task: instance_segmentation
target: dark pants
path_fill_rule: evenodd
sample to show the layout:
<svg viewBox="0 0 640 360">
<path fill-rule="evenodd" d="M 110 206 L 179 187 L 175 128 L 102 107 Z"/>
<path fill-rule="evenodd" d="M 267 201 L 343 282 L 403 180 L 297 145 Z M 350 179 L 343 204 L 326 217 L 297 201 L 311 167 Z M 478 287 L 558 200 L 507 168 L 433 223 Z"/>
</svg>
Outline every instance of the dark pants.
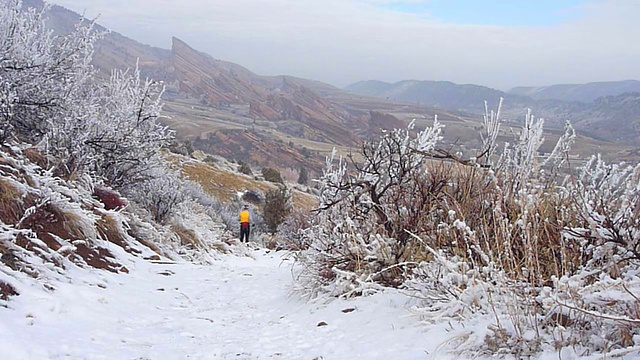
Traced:
<svg viewBox="0 0 640 360">
<path fill-rule="evenodd" d="M 249 240 L 250 229 L 249 224 L 241 224 L 240 231 L 240 241 L 242 242 L 248 242 Z M 245 240 L 243 241 L 243 239 L 247 239 Z"/>
</svg>

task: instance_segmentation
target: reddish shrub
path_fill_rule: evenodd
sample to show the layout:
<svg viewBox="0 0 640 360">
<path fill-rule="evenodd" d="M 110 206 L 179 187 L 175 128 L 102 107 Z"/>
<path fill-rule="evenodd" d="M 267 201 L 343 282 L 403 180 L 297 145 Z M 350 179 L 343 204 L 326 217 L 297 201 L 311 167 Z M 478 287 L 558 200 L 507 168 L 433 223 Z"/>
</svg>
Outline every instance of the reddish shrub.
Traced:
<svg viewBox="0 0 640 360">
<path fill-rule="evenodd" d="M 93 195 L 94 197 L 102 202 L 107 210 L 112 210 L 124 208 L 127 204 L 125 200 L 120 196 L 120 194 L 110 189 L 98 187 L 95 187 Z"/>
</svg>

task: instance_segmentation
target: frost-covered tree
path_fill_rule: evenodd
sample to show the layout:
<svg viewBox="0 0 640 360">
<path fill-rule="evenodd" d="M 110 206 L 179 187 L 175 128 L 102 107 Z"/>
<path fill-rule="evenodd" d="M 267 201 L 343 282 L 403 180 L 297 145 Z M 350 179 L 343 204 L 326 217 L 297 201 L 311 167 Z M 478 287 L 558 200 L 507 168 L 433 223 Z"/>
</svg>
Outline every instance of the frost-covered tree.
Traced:
<svg viewBox="0 0 640 360">
<path fill-rule="evenodd" d="M 109 81 L 104 84 L 98 105 L 100 112 L 90 124 L 88 131 L 89 135 L 82 144 L 89 150 L 85 158 L 97 160 L 90 162 L 90 170 L 96 174 L 104 177 L 114 186 L 124 186 L 142 181 L 154 177 L 148 173 L 153 167 L 162 167 L 162 161 L 159 157 L 159 150 L 169 144 L 174 134 L 158 123 L 162 104 L 160 99 L 163 89 L 162 84 L 151 80 L 141 81 L 137 67 L 131 75 L 126 71 L 114 71 Z"/>
<path fill-rule="evenodd" d="M 141 204 L 148 205 L 157 220 L 165 219 L 169 211 L 183 196 L 175 185 L 160 192 L 160 187 L 182 181 L 172 173 L 159 151 L 173 139 L 173 134 L 159 123 L 163 85 L 154 81 L 141 79 L 139 70 L 114 71 L 109 78 L 100 77 L 91 65 L 94 44 L 102 35 L 94 30 L 93 23 L 81 20 L 70 34 L 56 35 L 45 26 L 45 16 L 50 6 L 40 11 L 21 8 L 21 2 L 14 0 L 0 0 L 0 142 L 16 141 L 31 143 L 43 152 L 54 174 L 70 179 L 88 175 L 126 193 Z M 138 195 L 147 190 L 148 199 Z"/>
<path fill-rule="evenodd" d="M 12 138 L 37 144 L 44 150 L 57 174 L 67 176 L 81 172 L 88 172 L 104 179 L 113 186 L 121 187 L 148 179 L 153 168 L 161 166 L 157 151 L 171 140 L 172 134 L 157 123 L 161 108 L 162 84 L 149 80 L 141 81 L 139 71 L 115 71 L 109 79 L 101 79 L 90 64 L 95 41 L 102 35 L 93 29 L 93 24 L 80 21 L 72 33 L 64 35 L 54 35 L 45 25 L 46 6 L 40 13 L 33 9 L 22 11 L 20 1 L 1 0 L 0 21 L 0 142 Z"/>
<path fill-rule="evenodd" d="M 33 142 L 38 141 L 54 127 L 56 123 L 60 123 L 75 109 L 91 105 L 81 101 L 91 89 L 87 87 L 93 76 L 94 72 L 90 65 L 94 42 L 101 35 L 93 31 L 93 23 L 79 23 L 71 34 L 55 36 L 45 25 L 45 14 L 49 6 L 40 11 L 33 9 L 22 11 L 20 0 L 0 0 L 0 142 L 12 137 Z"/>
</svg>

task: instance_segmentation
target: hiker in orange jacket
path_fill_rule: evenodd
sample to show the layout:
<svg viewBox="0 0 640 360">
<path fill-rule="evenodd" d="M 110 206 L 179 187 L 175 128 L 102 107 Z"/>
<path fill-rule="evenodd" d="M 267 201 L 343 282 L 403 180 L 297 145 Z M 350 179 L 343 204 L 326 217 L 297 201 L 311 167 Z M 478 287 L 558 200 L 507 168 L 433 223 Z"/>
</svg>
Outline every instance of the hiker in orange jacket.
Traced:
<svg viewBox="0 0 640 360">
<path fill-rule="evenodd" d="M 249 240 L 250 228 L 250 222 L 251 218 L 250 213 L 248 209 L 248 205 L 245 204 L 242 210 L 239 215 L 240 227 L 240 241 L 243 242 L 247 242 L 247 244 Z M 245 239 L 244 241 L 242 240 Z"/>
</svg>

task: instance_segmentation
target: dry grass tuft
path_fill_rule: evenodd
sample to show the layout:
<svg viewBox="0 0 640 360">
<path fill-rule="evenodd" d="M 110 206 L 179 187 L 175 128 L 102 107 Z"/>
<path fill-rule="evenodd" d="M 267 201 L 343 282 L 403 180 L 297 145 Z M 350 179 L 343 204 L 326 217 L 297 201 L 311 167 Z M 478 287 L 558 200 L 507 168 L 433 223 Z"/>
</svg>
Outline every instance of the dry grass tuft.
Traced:
<svg viewBox="0 0 640 360">
<path fill-rule="evenodd" d="M 48 162 L 46 158 L 38 149 L 32 147 L 23 150 L 23 153 L 25 157 L 42 168 L 48 168 Z"/>
<path fill-rule="evenodd" d="M 96 223 L 98 233 L 102 238 L 123 248 L 126 252 L 134 254 L 140 254 L 141 251 L 130 246 L 126 239 L 127 237 L 123 230 L 122 226 L 118 223 L 118 219 L 112 215 L 102 213 L 104 214 L 100 214 L 100 219 Z"/>
<path fill-rule="evenodd" d="M 8 181 L 4 179 L 0 179 L 0 220 L 6 224 L 15 225 L 20 219 L 24 211 L 24 209 L 20 198 L 20 194 L 17 188 Z"/>
<path fill-rule="evenodd" d="M 203 244 L 194 231 L 183 226 L 179 224 L 171 224 L 171 229 L 179 238 L 181 242 L 181 245 L 188 247 L 192 249 L 202 248 Z"/>
<path fill-rule="evenodd" d="M 422 210 L 422 217 L 424 233 L 418 235 L 426 241 L 431 248 L 444 250 L 449 254 L 473 264 L 482 264 L 484 254 L 501 266 L 512 279 L 526 280 L 536 284 L 548 283 L 553 276 L 560 276 L 575 270 L 580 263 L 577 245 L 561 241 L 563 228 L 574 221 L 569 214 L 563 213 L 561 209 L 567 208 L 552 191 L 547 192 L 541 191 L 536 203 L 527 208 L 519 204 L 517 199 L 504 196 L 501 186 L 491 181 L 486 169 L 445 162 L 430 165 L 427 186 L 433 196 Z M 415 244 L 409 253 L 415 258 L 416 254 L 425 256 L 428 261 L 431 254 L 420 253 L 421 244 Z M 449 227 L 436 226 L 444 221 L 450 223 Z M 474 231 L 472 236 L 465 230 L 464 225 Z M 523 221 L 529 226 L 525 227 L 517 225 Z M 462 223 L 454 224 L 455 218 Z M 453 214 L 449 219 L 448 211 Z"/>
</svg>

